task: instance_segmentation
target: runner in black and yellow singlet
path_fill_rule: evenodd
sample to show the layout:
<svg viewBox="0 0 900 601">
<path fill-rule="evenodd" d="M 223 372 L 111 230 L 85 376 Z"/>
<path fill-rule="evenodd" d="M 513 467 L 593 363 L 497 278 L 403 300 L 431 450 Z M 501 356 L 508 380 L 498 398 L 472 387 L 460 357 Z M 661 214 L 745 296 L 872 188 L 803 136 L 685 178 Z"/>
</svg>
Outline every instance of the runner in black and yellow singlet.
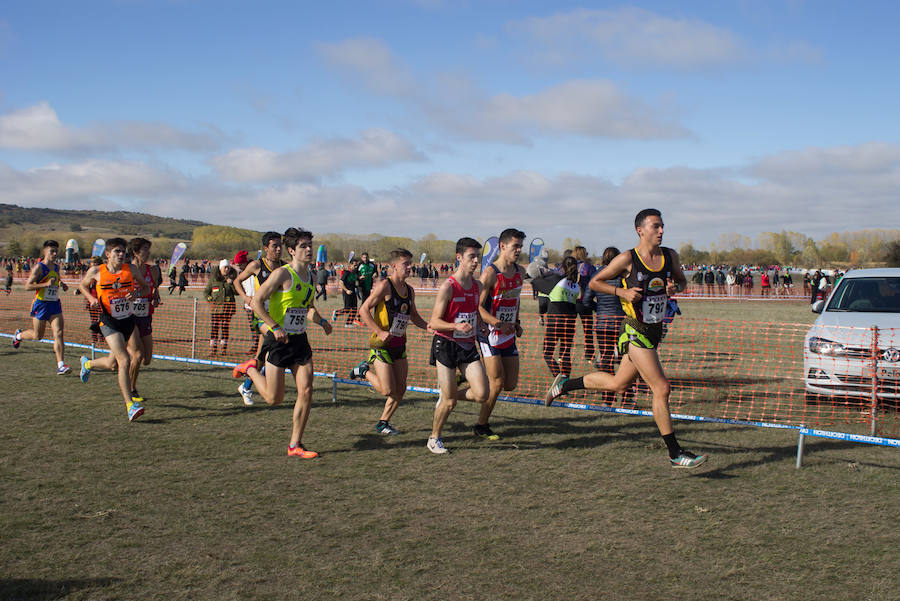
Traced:
<svg viewBox="0 0 900 601">
<path fill-rule="evenodd" d="M 554 379 L 544 399 L 548 406 L 554 399 L 571 391 L 583 389 L 622 393 L 640 376 L 652 390 L 652 406 L 654 419 L 668 449 L 671 466 L 677 468 L 694 468 L 706 462 L 707 455 L 695 455 L 681 448 L 674 433 L 669 406 L 670 385 L 663 371 L 656 349 L 661 337 L 663 321 L 669 296 L 686 288 L 687 283 L 676 252 L 661 246 L 664 228 L 661 213 L 655 209 L 645 209 L 637 214 L 634 225 L 640 240 L 637 247 L 616 257 L 591 279 L 590 286 L 594 291 L 619 296 L 626 314 L 619 340 L 619 347 L 624 356 L 616 373 L 592 372 L 580 378 L 571 379 L 561 374 Z M 611 285 L 606 281 L 621 277 L 625 287 L 621 288 Z"/>
<path fill-rule="evenodd" d="M 292 431 L 287 454 L 306 459 L 316 458 L 318 454 L 303 447 L 302 438 L 311 408 L 313 368 L 312 352 L 307 335 L 308 319 L 320 325 L 327 335 L 331 333 L 331 325 L 319 314 L 314 305 L 315 287 L 309 267 L 313 256 L 312 233 L 294 228 L 288 228 L 283 235 L 283 242 L 291 257 L 290 263 L 274 270 L 252 297 L 251 306 L 268 328 L 262 344 L 261 356 L 265 356 L 265 375 L 257 366 L 257 358 L 250 359 L 234 368 L 234 377 L 249 377 L 268 405 L 278 405 L 283 401 L 285 394 L 285 369 L 291 369 L 298 391 L 292 415 Z"/>
<path fill-rule="evenodd" d="M 372 384 L 373 388 L 386 397 L 385 405 L 375 429 L 380 434 L 391 435 L 400 433 L 389 421 L 394 414 L 406 391 L 408 364 L 406 352 L 406 330 L 410 322 L 423 329 L 427 329 L 427 324 L 417 311 L 415 304 L 415 291 L 405 283 L 411 271 L 412 253 L 405 249 L 396 249 L 390 253 L 391 272 L 389 278 L 378 281 L 358 311 L 359 318 L 371 331 L 369 339 L 370 352 L 368 360 L 361 363 L 350 372 L 351 379 L 364 378 Z"/>
</svg>

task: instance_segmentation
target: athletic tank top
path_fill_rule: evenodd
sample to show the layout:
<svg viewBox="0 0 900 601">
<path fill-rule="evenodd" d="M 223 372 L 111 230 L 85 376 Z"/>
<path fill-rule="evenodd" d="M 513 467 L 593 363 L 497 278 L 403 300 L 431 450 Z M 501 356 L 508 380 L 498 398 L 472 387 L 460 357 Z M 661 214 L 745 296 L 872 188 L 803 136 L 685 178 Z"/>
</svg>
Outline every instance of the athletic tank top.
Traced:
<svg viewBox="0 0 900 601">
<path fill-rule="evenodd" d="M 291 287 L 287 292 L 280 287 L 271 294 L 269 301 L 269 313 L 279 326 L 288 334 L 300 334 L 305 333 L 308 310 L 312 304 L 315 293 L 315 287 L 309 274 L 307 281 L 303 281 L 300 277 L 289 265 L 285 266 L 292 278 Z"/>
<path fill-rule="evenodd" d="M 116 319 L 123 319 L 131 316 L 131 302 L 125 298 L 134 288 L 134 283 L 129 265 L 124 264 L 118 273 L 111 273 L 105 263 L 99 266 L 97 293 L 103 309 L 107 314 Z"/>
<path fill-rule="evenodd" d="M 251 298 L 259 288 L 271 274 L 275 270 L 267 265 L 266 258 L 260 258 L 260 272 L 254 276 L 254 283 L 252 292 L 247 293 Z M 264 305 L 267 311 L 269 310 L 271 299 L 271 297 Z M 278 265 L 274 268 L 277 269 Z M 247 289 L 245 286 L 245 292 Z M 274 297 L 274 292 L 272 296 Z"/>
<path fill-rule="evenodd" d="M 445 338 L 462 342 L 472 342 L 476 334 L 478 309 L 478 284 L 473 280 L 471 287 L 467 290 L 463 288 L 453 275 L 448 278 L 451 289 L 451 298 L 441 319 L 450 323 L 470 323 L 473 327 L 471 331 L 466 334 L 455 330 L 451 333 L 436 331 L 435 334 Z"/>
<path fill-rule="evenodd" d="M 493 316 L 498 318 L 502 322 L 515 323 L 519 308 L 521 291 L 523 286 L 522 277 L 517 266 L 513 277 L 506 277 L 493 262 L 490 266 L 496 273 L 496 282 L 491 296 L 487 299 L 490 304 L 486 307 Z M 488 325 L 488 343 L 494 348 L 507 348 L 515 342 L 515 333 L 503 334 L 492 325 Z"/>
<path fill-rule="evenodd" d="M 150 302 L 153 296 L 153 292 L 157 286 L 155 279 L 153 278 L 150 265 L 143 265 L 143 277 L 150 290 L 150 294 L 146 297 L 137 297 L 132 302 L 132 315 L 139 317 L 153 316 L 154 308 Z"/>
<path fill-rule="evenodd" d="M 399 347 L 406 343 L 406 330 L 410 320 L 409 287 L 406 296 L 401 296 L 390 279 L 387 279 L 390 289 L 390 297 L 386 300 L 382 297 L 376 306 L 374 316 L 376 324 L 383 329 L 388 331 L 390 335 L 387 341 L 382 341 L 374 332 L 370 336 L 370 348 Z"/>
<path fill-rule="evenodd" d="M 41 269 L 41 276 L 37 283 L 42 283 L 52 279 L 56 279 L 56 284 L 54 285 L 38 289 L 35 295 L 35 299 L 47 302 L 59 301 L 59 275 L 57 265 L 48 266 L 41 262 L 38 262 L 34 269 Z"/>
<path fill-rule="evenodd" d="M 647 324 L 661 323 L 664 319 L 668 300 L 666 289 L 667 280 L 672 278 L 672 262 L 670 249 L 662 247 L 663 265 L 659 270 L 652 270 L 643 262 L 636 249 L 631 249 L 631 271 L 627 278 L 623 278 L 623 288 L 628 289 L 637 289 L 642 293 L 642 298 L 634 303 L 629 302 L 620 296 L 620 300 L 626 315 L 640 322 Z"/>
</svg>

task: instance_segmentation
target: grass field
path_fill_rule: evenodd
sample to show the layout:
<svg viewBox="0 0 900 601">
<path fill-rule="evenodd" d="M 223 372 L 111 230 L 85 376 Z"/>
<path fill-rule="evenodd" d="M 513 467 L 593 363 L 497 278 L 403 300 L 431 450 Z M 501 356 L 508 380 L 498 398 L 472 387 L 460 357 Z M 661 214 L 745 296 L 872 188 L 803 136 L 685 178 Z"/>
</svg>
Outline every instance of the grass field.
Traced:
<svg viewBox="0 0 900 601">
<path fill-rule="evenodd" d="M 475 407 L 462 405 L 451 418 L 446 437 L 453 455 L 434 457 L 424 449 L 434 398 L 411 395 L 396 417 L 405 434 L 385 440 L 372 432 L 382 402 L 364 389 L 342 386 L 338 404 L 330 401 L 330 385 L 320 380 L 305 442 L 324 454 L 316 461 L 291 460 L 284 455 L 291 409 L 242 406 L 232 394 L 233 382 L 216 369 L 159 363 L 147 372 L 147 418 L 129 425 L 113 394 L 113 376 L 97 372 L 86 385 L 71 379 L 20 377 L 46 358 L 48 349 L 26 344 L 19 353 L 3 349 L 3 383 L 8 392 L 0 406 L 3 424 L 0 464 L 1 599 L 27 600 L 72 599 L 864 599 L 896 599 L 900 536 L 896 528 L 898 457 L 895 450 L 810 439 L 803 471 L 793 470 L 796 433 L 707 424 L 678 424 L 684 446 L 711 452 L 710 466 L 694 473 L 671 471 L 651 420 L 500 403 L 493 420 L 504 430 L 504 440 L 492 444 L 470 436 Z"/>
<path fill-rule="evenodd" d="M 470 436 L 477 406 L 461 405 L 451 417 L 445 437 L 454 454 L 437 458 L 424 449 L 434 405 L 433 396 L 410 394 L 394 420 L 404 433 L 386 440 L 372 430 L 383 401 L 364 388 L 341 386 L 337 403 L 331 403 L 331 381 L 317 380 L 312 416 L 304 441 L 323 456 L 312 462 L 285 457 L 291 407 L 243 407 L 225 370 L 156 361 L 141 378 L 149 412 L 140 421 L 128 424 L 111 374 L 96 372 L 87 384 L 47 374 L 53 361 L 49 346 L 25 343 L 19 351 L 3 346 L 0 464 L 0 599 L 399 599 L 897 599 L 900 535 L 896 527 L 900 457 L 895 449 L 808 438 L 803 470 L 795 471 L 796 432 L 727 425 L 677 423 L 683 446 L 712 454 L 708 467 L 689 473 L 671 470 L 652 420 L 500 402 L 491 421 L 504 438 L 494 444 Z M 777 323 L 809 323 L 808 306 L 694 302 L 685 305 L 685 319 L 768 321 L 782 315 Z M 359 357 L 360 343 L 348 336 L 329 341 L 319 356 Z M 709 365 L 720 371 L 747 369 L 739 359 L 716 357 Z M 678 347 L 686 345 L 672 330 L 673 370 L 680 371 Z M 526 372 L 525 379 L 538 389 L 547 377 Z M 758 355 L 769 348 L 763 341 L 749 340 Z M 3 329 L 16 317 L 4 306 Z M 702 409 L 704 399 L 686 399 Z"/>
</svg>

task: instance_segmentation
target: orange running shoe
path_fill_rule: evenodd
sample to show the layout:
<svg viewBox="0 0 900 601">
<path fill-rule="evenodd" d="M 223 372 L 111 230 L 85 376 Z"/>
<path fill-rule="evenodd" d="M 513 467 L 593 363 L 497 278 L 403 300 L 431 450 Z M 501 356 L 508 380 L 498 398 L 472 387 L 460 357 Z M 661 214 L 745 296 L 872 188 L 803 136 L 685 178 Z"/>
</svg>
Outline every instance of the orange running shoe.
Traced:
<svg viewBox="0 0 900 601">
<path fill-rule="evenodd" d="M 250 367 L 256 367 L 256 358 L 254 358 L 247 360 L 233 368 L 233 378 L 242 378 L 246 376 L 246 374 Z"/>
<path fill-rule="evenodd" d="M 318 453 L 313 451 L 306 450 L 302 445 L 298 445 L 295 447 L 288 447 L 287 455 L 299 457 L 303 459 L 312 459 L 318 457 Z"/>
</svg>

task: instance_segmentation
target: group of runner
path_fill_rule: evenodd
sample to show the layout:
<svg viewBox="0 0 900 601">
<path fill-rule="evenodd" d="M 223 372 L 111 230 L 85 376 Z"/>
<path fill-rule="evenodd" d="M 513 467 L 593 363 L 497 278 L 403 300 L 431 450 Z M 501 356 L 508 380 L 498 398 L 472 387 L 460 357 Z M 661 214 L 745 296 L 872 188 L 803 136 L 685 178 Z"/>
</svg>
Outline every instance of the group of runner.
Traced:
<svg viewBox="0 0 900 601">
<path fill-rule="evenodd" d="M 491 440 L 500 439 L 488 422 L 500 393 L 517 388 L 519 371 L 517 338 L 521 336 L 520 295 L 527 272 L 518 262 L 526 236 L 514 227 L 500 233 L 498 257 L 475 279 L 481 260 L 481 243 L 467 236 L 456 243 L 457 269 L 439 287 L 430 318 L 427 322 L 416 309 L 414 289 L 406 283 L 412 269 L 412 253 L 404 248 L 391 251 L 389 278 L 377 281 L 356 314 L 369 331 L 369 357 L 351 370 L 351 378 L 364 378 L 387 400 L 374 430 L 386 436 L 400 433 L 391 421 L 404 397 L 408 375 L 407 330 L 410 323 L 433 334 L 429 361 L 436 369 L 440 392 L 426 446 L 433 454 L 448 454 L 441 432 L 458 401 L 465 400 L 481 404 L 473 434 Z M 306 334 L 310 321 L 331 335 L 332 326 L 315 308 L 316 285 L 310 268 L 313 260 L 313 234 L 293 226 L 280 235 L 269 231 L 262 237 L 265 256 L 248 264 L 235 281 L 237 291 L 251 309 L 260 335 L 256 355 L 232 369 L 234 377 L 246 379 L 238 388 L 245 404 L 252 404 L 252 386 L 270 406 L 280 404 L 285 398 L 285 372 L 290 369 L 297 388 L 287 455 L 309 460 L 319 456 L 302 442 L 312 402 L 313 352 Z M 663 224 L 660 211 L 649 209 L 639 212 L 635 220 L 639 246 L 616 257 L 590 279 L 590 290 L 618 297 L 626 316 L 617 342 L 622 360 L 616 373 L 596 371 L 575 379 L 560 370 L 547 392 L 544 403 L 581 388 L 623 394 L 639 375 L 652 391 L 652 412 L 674 468 L 696 468 L 708 458 L 683 450 L 676 439 L 669 410 L 670 387 L 657 355 L 668 298 L 687 287 L 675 250 L 662 247 Z M 99 327 L 111 349 L 110 357 L 91 361 L 82 356 L 81 380 L 98 367 L 116 369 L 130 420 L 144 412 L 136 389 L 137 365 L 148 363 L 152 348 L 152 308 L 159 303 L 156 277 L 146 264 L 150 244 L 132 241 L 133 263 L 125 263 L 126 241 L 116 238 L 107 241 L 107 263 L 90 268 L 79 286 L 88 301 L 103 308 Z M 58 324 L 60 374 L 67 370 L 62 358 L 62 319 L 56 286 L 63 285 L 54 266 L 58 245 L 46 245 L 42 266 L 29 281 L 28 289 L 37 291 L 33 312 L 36 332 L 17 332 L 13 345 L 42 333 L 47 321 Z M 290 261 L 281 261 L 282 249 L 287 249 Z M 621 278 L 622 288 L 607 282 Z"/>
</svg>

